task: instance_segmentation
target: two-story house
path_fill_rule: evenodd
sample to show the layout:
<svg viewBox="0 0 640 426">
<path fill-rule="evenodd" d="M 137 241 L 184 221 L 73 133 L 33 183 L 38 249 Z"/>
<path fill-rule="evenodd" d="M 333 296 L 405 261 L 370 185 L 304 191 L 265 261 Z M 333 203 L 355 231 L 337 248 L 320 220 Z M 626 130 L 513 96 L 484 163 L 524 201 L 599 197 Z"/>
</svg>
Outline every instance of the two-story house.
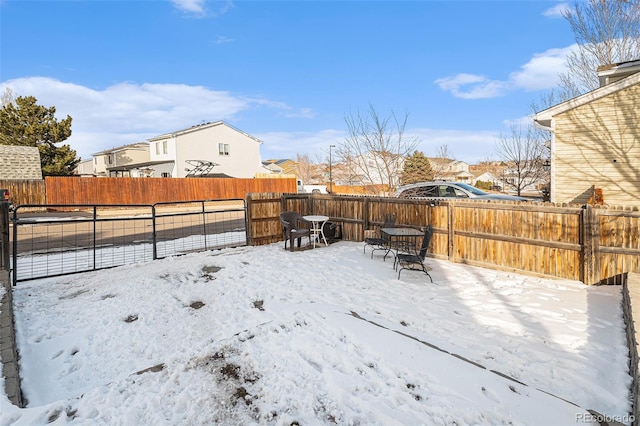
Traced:
<svg viewBox="0 0 640 426">
<path fill-rule="evenodd" d="M 640 206 L 640 124 L 640 60 L 636 60 L 598 68 L 601 87 L 582 95 L 537 113 L 534 118 L 537 125 L 552 132 L 551 149 L 551 201 L 565 203 L 586 203 L 596 198 L 596 190 L 600 190 L 605 203 L 612 205 Z"/>
<path fill-rule="evenodd" d="M 140 142 L 106 150 L 93 154 L 92 168 L 94 176 L 121 177 L 141 177 L 140 170 L 135 166 L 143 163 L 149 162 L 149 144 L 146 142 Z M 88 175 L 88 165 L 83 162 L 82 167 L 78 167 L 78 173 Z"/>
<path fill-rule="evenodd" d="M 429 158 L 432 169 L 434 172 L 434 179 L 441 180 L 459 182 L 470 184 L 472 184 L 474 180 L 474 175 L 469 172 L 469 164 L 463 161 L 438 158 Z"/>
<path fill-rule="evenodd" d="M 262 141 L 222 121 L 218 121 L 194 126 L 148 139 L 150 146 L 150 162 L 156 164 L 165 163 L 174 165 L 169 173 L 171 177 L 179 178 L 198 175 L 194 173 L 194 168 L 201 167 L 208 176 L 227 176 L 239 178 L 254 178 L 256 174 L 266 172 L 261 162 L 260 149 Z"/>
</svg>

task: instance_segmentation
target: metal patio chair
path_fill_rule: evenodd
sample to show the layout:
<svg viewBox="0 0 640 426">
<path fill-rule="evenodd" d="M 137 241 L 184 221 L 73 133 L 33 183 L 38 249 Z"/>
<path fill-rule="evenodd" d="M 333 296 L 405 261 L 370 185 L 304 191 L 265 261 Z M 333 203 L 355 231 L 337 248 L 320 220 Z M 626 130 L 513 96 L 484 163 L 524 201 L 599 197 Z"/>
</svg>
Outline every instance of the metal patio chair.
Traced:
<svg viewBox="0 0 640 426">
<path fill-rule="evenodd" d="M 433 283 L 433 279 L 429 273 L 425 264 L 425 258 L 433 233 L 433 228 L 431 225 L 427 225 L 425 231 L 422 243 L 419 252 L 415 252 L 415 250 L 409 250 L 409 252 L 397 254 L 394 265 L 398 271 L 398 279 L 400 279 L 401 270 L 408 270 L 421 271 L 425 273 L 429 276 L 431 282 Z"/>
<path fill-rule="evenodd" d="M 366 247 L 368 246 L 372 247 L 371 258 L 373 258 L 374 251 L 379 250 L 388 250 L 389 241 L 381 236 L 379 237 L 368 237 L 364 238 L 364 242 L 363 253 L 366 253 Z M 382 228 L 395 226 L 396 221 L 396 214 L 386 214 Z"/>
</svg>

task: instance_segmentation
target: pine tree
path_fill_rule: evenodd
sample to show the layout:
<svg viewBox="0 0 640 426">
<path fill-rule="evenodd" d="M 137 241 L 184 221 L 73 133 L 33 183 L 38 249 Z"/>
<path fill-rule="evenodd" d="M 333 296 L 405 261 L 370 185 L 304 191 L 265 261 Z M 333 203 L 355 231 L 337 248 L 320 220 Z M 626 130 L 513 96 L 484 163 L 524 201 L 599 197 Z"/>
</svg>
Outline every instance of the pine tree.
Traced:
<svg viewBox="0 0 640 426">
<path fill-rule="evenodd" d="M 434 176 L 434 172 L 432 169 L 431 164 L 425 154 L 419 151 L 414 151 L 414 153 L 406 158 L 400 180 L 402 185 L 433 180 Z"/>
<path fill-rule="evenodd" d="M 68 114 L 65 119 L 58 121 L 55 117 L 55 107 L 47 108 L 37 104 L 36 97 L 17 97 L 15 101 L 4 104 L 0 110 L 0 144 L 38 147 L 40 154 L 43 175 L 71 175 L 79 160 L 75 151 L 67 144 L 59 146 L 55 145 L 71 137 L 71 125 L 72 119 Z"/>
</svg>

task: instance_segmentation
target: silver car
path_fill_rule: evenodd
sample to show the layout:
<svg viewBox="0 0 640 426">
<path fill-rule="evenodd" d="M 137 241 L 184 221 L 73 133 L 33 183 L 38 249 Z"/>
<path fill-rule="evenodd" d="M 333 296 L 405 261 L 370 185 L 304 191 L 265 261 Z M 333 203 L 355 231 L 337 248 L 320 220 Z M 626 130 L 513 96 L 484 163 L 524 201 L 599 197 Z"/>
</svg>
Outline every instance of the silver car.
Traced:
<svg viewBox="0 0 640 426">
<path fill-rule="evenodd" d="M 470 185 L 458 182 L 432 181 L 434 182 L 424 182 L 401 186 L 394 195 L 395 197 L 406 198 L 446 199 L 470 199 L 491 200 L 514 201 L 530 201 L 528 198 L 521 197 L 502 194 L 488 193 Z"/>
</svg>

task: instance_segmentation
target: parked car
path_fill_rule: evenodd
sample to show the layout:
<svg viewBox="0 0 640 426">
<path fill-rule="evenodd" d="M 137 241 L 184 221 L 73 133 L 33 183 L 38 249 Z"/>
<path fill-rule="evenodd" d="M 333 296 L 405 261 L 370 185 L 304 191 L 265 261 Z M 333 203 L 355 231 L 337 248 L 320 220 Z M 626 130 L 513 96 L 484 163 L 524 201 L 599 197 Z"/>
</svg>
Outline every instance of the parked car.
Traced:
<svg viewBox="0 0 640 426">
<path fill-rule="evenodd" d="M 503 194 L 488 193 L 470 185 L 459 182 L 434 181 L 430 182 L 424 182 L 406 185 L 399 188 L 394 195 L 395 197 L 406 198 L 443 199 L 468 199 L 491 200 L 516 201 L 530 201 L 530 199 L 522 197 Z"/>
</svg>

